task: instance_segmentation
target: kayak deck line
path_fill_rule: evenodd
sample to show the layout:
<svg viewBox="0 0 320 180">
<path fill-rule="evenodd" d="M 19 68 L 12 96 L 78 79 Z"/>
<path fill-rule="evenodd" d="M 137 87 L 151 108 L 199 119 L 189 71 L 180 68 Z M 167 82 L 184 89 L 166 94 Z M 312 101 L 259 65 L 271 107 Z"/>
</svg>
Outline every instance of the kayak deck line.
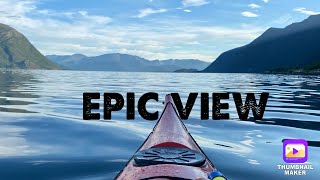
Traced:
<svg viewBox="0 0 320 180">
<path fill-rule="evenodd" d="M 123 170 L 117 175 L 116 180 L 131 180 L 164 179 L 169 180 L 177 179 L 182 180 L 209 179 L 213 179 L 215 178 L 210 176 L 213 172 L 217 172 L 214 166 L 187 130 L 180 117 L 178 114 L 172 99 L 170 95 L 167 95 L 165 99 L 165 107 L 158 121 L 154 127 L 153 130 L 135 154 L 128 162 Z"/>
</svg>

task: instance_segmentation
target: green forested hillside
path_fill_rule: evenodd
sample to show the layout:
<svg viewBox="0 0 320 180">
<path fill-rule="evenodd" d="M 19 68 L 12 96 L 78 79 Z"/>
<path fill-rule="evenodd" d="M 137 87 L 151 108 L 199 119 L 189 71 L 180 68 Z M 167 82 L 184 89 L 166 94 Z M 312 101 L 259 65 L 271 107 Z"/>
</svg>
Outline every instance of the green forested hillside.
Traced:
<svg viewBox="0 0 320 180">
<path fill-rule="evenodd" d="M 0 23 L 0 68 L 26 69 L 59 69 L 58 65 L 57 65 L 49 60 L 36 49 L 28 40 L 25 36 L 9 26 Z"/>
</svg>

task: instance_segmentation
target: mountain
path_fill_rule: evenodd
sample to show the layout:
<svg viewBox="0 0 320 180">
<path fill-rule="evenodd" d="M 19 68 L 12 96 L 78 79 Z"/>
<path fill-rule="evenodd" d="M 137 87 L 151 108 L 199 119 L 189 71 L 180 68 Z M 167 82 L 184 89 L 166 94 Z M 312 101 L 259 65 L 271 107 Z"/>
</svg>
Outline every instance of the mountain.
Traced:
<svg viewBox="0 0 320 180">
<path fill-rule="evenodd" d="M 75 61 L 80 60 L 87 57 L 88 56 L 86 56 L 82 54 L 75 54 L 73 55 L 63 55 L 65 56 L 61 55 L 63 56 L 55 55 L 50 55 L 46 56 L 47 58 L 56 63 L 66 63 Z"/>
<path fill-rule="evenodd" d="M 276 68 L 266 72 L 268 73 L 285 74 L 303 74 L 316 75 L 320 75 L 320 59 L 319 61 L 315 61 L 302 66 L 298 66 L 287 68 Z"/>
<path fill-rule="evenodd" d="M 0 23 L 0 68 L 6 68 L 29 69 L 59 69 L 58 65 L 55 64 L 49 60 L 38 51 L 28 40 L 25 36 L 17 31 L 11 27 Z"/>
<path fill-rule="evenodd" d="M 63 56 L 55 55 L 47 55 L 46 57 L 55 63 L 60 65 L 62 68 L 66 69 L 70 69 L 69 67 L 71 66 L 78 61 L 82 59 L 86 58 L 88 57 L 82 54 L 75 54 L 73 55 L 61 55 Z"/>
<path fill-rule="evenodd" d="M 202 61 L 191 59 L 187 59 L 179 60 L 175 59 L 163 60 L 148 60 L 140 57 L 127 54 L 111 53 L 113 54 L 106 54 L 98 56 L 88 57 L 84 55 L 80 54 L 68 55 L 66 56 L 50 55 L 46 57 L 50 59 L 63 67 L 74 70 L 102 71 L 117 71 L 140 72 L 172 72 L 179 69 L 195 69 L 202 70 L 207 67 L 210 63 Z"/>
<path fill-rule="evenodd" d="M 301 22 L 292 24 L 282 29 L 280 28 L 271 28 L 266 31 L 259 37 L 249 44 L 223 53 L 209 66 L 202 72 L 229 73 L 262 73 L 276 69 L 284 69 L 306 65 L 320 60 L 320 15 L 314 15 Z"/>
</svg>

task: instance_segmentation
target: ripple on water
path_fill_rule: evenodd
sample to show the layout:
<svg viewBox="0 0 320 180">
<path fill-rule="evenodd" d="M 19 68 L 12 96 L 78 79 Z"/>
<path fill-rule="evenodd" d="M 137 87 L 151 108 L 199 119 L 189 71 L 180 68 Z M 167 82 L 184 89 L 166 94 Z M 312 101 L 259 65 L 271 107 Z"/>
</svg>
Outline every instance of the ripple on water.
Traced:
<svg viewBox="0 0 320 180">
<path fill-rule="evenodd" d="M 134 153 L 151 131 L 156 122 L 142 120 L 135 111 L 136 121 L 126 121 L 125 110 L 113 113 L 113 121 L 82 121 L 82 92 L 117 92 L 125 95 L 128 91 L 135 92 L 137 98 L 147 92 L 159 92 L 159 103 L 152 101 L 148 102 L 147 108 L 153 111 L 157 110 L 161 111 L 163 107 L 162 102 L 166 94 L 173 92 L 178 92 L 185 103 L 189 92 L 256 92 L 269 92 L 270 96 L 264 118 L 260 121 L 256 121 L 251 118 L 247 121 L 237 121 L 237 115 L 232 96 L 227 101 L 230 105 L 230 109 L 224 112 L 229 112 L 233 120 L 219 121 L 209 120 L 205 121 L 199 120 L 200 114 L 200 103 L 198 98 L 189 119 L 185 123 L 193 136 L 218 169 L 231 179 L 259 179 L 263 173 L 265 179 L 292 179 L 292 177 L 283 176 L 283 172 L 275 171 L 277 164 L 283 164 L 282 157 L 282 140 L 288 138 L 303 138 L 309 141 L 309 162 L 313 164 L 316 170 L 320 165 L 319 143 L 320 132 L 320 76 L 301 76 L 253 74 L 236 74 L 142 73 L 106 72 L 54 71 L 35 70 L 31 71 L 13 70 L 15 71 L 0 70 L 0 164 L 5 168 L 0 168 L 0 173 L 4 179 L 23 178 L 27 175 L 40 179 L 51 177 L 55 179 L 112 179 Z M 308 175 L 308 179 L 319 179 L 318 173 L 314 171 Z M 102 113 L 102 110 L 96 111 Z"/>
</svg>

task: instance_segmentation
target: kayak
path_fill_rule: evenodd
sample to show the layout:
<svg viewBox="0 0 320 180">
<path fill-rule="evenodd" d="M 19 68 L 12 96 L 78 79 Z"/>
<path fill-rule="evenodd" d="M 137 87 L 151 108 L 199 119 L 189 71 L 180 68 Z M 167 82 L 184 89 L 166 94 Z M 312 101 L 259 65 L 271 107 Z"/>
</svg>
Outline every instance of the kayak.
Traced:
<svg viewBox="0 0 320 180">
<path fill-rule="evenodd" d="M 204 153 L 190 134 L 185 126 L 182 122 L 178 114 L 172 99 L 170 95 L 167 95 L 165 99 L 165 106 L 163 112 L 153 130 L 145 141 L 132 158 L 128 162 L 124 169 L 119 173 L 115 179 L 120 180 L 164 180 L 202 180 L 206 179 L 223 180 L 227 180 L 219 171 L 217 171 L 212 163 Z"/>
</svg>

